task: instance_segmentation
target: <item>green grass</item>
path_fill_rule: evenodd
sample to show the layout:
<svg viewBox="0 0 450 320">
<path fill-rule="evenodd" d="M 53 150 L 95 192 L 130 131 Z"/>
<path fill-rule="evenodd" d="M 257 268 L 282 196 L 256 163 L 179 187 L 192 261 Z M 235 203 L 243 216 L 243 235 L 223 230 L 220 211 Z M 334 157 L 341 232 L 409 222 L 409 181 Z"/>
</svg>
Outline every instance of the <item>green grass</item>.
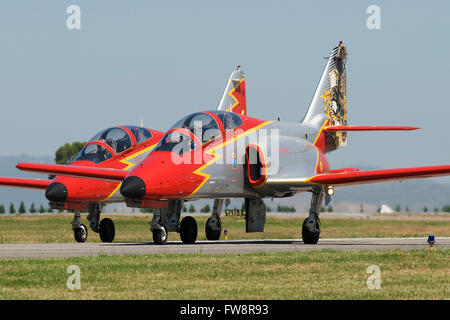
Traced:
<svg viewBox="0 0 450 320">
<path fill-rule="evenodd" d="M 197 254 L 174 254 L 107 256 L 54 259 L 21 259 L 0 261 L 0 299 L 446 299 L 450 298 L 450 273 L 449 268 L 450 250 L 374 251 L 362 251 L 358 252 L 322 250 L 320 251 L 215 255 Z M 68 265 L 78 265 L 81 271 L 81 289 L 72 291 L 66 288 L 66 281 L 70 275 L 66 272 Z M 381 268 L 381 290 L 369 290 L 365 282 L 370 275 L 366 273 L 367 268 L 374 264 Z"/>
<path fill-rule="evenodd" d="M 432 234 L 436 236 L 450 236 L 450 219 L 437 221 L 431 218 L 424 220 L 398 220 L 360 219 L 335 219 L 328 218 L 322 220 L 321 230 L 322 228 L 321 238 L 388 237 L 424 237 Z M 56 214 L 48 216 L 0 216 L 0 243 L 40 243 L 63 242 L 74 242 L 71 227 L 72 216 L 68 214 Z M 228 231 L 228 239 L 291 239 L 301 238 L 301 225 L 304 219 L 300 217 L 291 218 L 268 216 L 264 233 L 245 233 L 245 219 L 237 217 L 222 217 L 222 227 Z M 116 228 L 116 242 L 133 241 L 151 241 L 152 237 L 149 230 L 149 223 L 152 215 L 112 215 L 106 214 L 101 216 L 113 218 Z M 199 231 L 198 240 L 206 240 L 204 231 L 207 215 L 196 216 Z M 88 242 L 100 242 L 99 236 L 90 230 Z M 170 240 L 179 240 L 179 234 L 173 232 L 168 235 Z M 83 223 L 88 225 L 85 214 L 83 214 Z"/>
</svg>

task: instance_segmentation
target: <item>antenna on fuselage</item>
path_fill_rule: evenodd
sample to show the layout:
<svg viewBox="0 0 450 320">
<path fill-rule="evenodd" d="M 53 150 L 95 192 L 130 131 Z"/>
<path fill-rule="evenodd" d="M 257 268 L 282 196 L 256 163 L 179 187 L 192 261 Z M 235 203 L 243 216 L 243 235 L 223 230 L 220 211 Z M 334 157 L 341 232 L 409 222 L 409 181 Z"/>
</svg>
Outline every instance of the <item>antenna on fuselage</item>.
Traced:
<svg viewBox="0 0 450 320">
<path fill-rule="evenodd" d="M 143 120 L 141 117 L 140 122 L 140 126 L 142 129 L 143 125 Z"/>
</svg>

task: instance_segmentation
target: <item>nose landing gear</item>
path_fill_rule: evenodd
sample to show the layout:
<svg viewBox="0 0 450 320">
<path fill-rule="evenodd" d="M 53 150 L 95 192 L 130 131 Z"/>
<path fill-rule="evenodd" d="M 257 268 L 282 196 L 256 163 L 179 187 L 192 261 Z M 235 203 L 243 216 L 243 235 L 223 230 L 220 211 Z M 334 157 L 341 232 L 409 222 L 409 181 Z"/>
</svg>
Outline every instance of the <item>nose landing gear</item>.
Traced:
<svg viewBox="0 0 450 320">
<path fill-rule="evenodd" d="M 151 229 L 153 236 L 153 241 L 157 244 L 162 245 L 166 243 L 167 241 L 168 235 L 166 227 L 163 225 L 159 225 L 159 227 L 155 227 L 152 231 Z"/>
<path fill-rule="evenodd" d="M 196 220 L 190 216 L 186 216 L 180 221 L 182 206 L 182 200 L 170 200 L 167 208 L 154 208 L 153 217 L 150 223 L 150 230 L 153 236 L 153 241 L 157 244 L 161 245 L 166 243 L 168 238 L 168 232 L 178 232 L 183 243 L 192 244 L 197 240 L 198 228 Z"/>
<path fill-rule="evenodd" d="M 83 243 L 86 242 L 88 235 L 88 231 L 85 225 L 83 224 L 79 224 L 81 225 L 73 229 L 75 241 L 79 243 Z"/>
<path fill-rule="evenodd" d="M 100 203 L 90 203 L 88 206 L 89 213 L 87 217 L 90 223 L 90 227 L 93 232 L 98 233 L 102 242 L 113 242 L 115 235 L 115 227 L 113 222 L 110 218 L 105 218 L 100 221 Z M 86 242 L 88 237 L 88 228 L 83 224 L 81 224 L 81 215 L 79 210 L 74 210 L 74 218 L 72 222 L 71 222 L 75 240 L 80 243 Z"/>
<path fill-rule="evenodd" d="M 72 228 L 74 235 L 75 241 L 79 243 L 83 243 L 86 242 L 88 235 L 88 231 L 85 225 L 81 223 L 81 216 L 80 211 L 76 210 L 74 212 L 74 218 L 72 222 L 71 221 Z"/>
</svg>

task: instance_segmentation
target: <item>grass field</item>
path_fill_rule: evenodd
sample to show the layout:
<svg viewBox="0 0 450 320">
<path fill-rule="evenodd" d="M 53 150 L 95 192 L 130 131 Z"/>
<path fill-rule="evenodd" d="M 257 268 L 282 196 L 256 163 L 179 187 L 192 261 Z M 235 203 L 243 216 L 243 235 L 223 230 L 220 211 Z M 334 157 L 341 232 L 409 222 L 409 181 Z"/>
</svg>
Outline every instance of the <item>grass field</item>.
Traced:
<svg viewBox="0 0 450 320">
<path fill-rule="evenodd" d="M 0 299 L 446 299 L 450 298 L 450 250 L 374 251 L 323 251 L 263 253 L 217 255 L 197 254 L 173 254 L 108 256 L 69 258 L 0 260 Z M 425 218 L 415 219 L 392 219 L 352 219 L 332 218 L 322 219 L 322 238 L 357 237 L 404 237 L 433 235 L 438 236 L 450 236 L 450 219 Z M 68 213 L 37 216 L 0 216 L 0 243 L 29 243 L 74 242 L 70 222 L 72 218 Z M 280 217 L 268 216 L 264 233 L 245 234 L 245 220 L 237 217 L 222 217 L 223 228 L 229 230 L 229 239 L 266 238 L 300 238 L 300 227 L 304 217 Z M 116 226 L 116 241 L 152 241 L 148 223 L 152 215 L 134 215 L 102 215 L 113 219 Z M 371 290 L 365 285 L 369 276 L 366 272 L 369 265 L 378 265 L 381 270 L 381 290 Z M 69 275 L 66 269 L 71 265 L 77 265 L 81 271 L 81 290 L 70 290 L 65 286 Z M 199 239 L 205 239 L 204 228 L 207 216 L 196 216 L 199 226 Z M 99 236 L 90 231 L 89 241 L 99 241 Z M 169 240 L 179 240 L 178 233 L 169 233 Z"/>
<path fill-rule="evenodd" d="M 217 255 L 195 254 L 177 254 L 108 256 L 56 259 L 32 259 L 0 260 L 0 299 L 450 299 L 450 273 L 449 268 L 450 250 L 376 251 L 351 252 L 347 251 L 324 251 Z M 77 265 L 81 272 L 81 289 L 69 290 L 66 285 L 69 275 L 66 268 L 71 265 Z M 381 271 L 381 289 L 371 289 L 367 288 L 366 281 L 371 274 L 365 273 L 370 265 L 377 265 Z"/>
<path fill-rule="evenodd" d="M 450 219 L 440 220 L 431 218 L 424 220 L 365 219 L 341 219 L 328 218 L 322 220 L 321 231 L 321 238 L 374 237 L 424 237 L 432 234 L 436 236 L 450 236 Z M 56 214 L 52 215 L 26 216 L 28 215 L 0 216 L 0 243 L 36 243 L 69 242 L 74 241 L 70 223 L 72 219 L 71 214 Z M 245 233 L 245 219 L 237 217 L 222 217 L 222 228 L 228 230 L 228 239 L 296 239 L 301 238 L 301 227 L 304 217 L 284 217 L 268 216 L 264 233 Z M 149 229 L 149 222 L 152 216 L 147 214 L 131 215 L 110 215 L 106 214 L 101 216 L 113 218 L 116 229 L 116 242 L 125 241 L 151 241 L 152 239 Z M 199 231 L 198 240 L 206 240 L 204 229 L 207 217 L 205 214 L 196 216 Z M 88 242 L 94 242 L 101 241 L 96 233 L 90 231 Z M 179 234 L 173 232 L 168 235 L 170 240 L 179 240 Z M 84 214 L 82 223 L 89 225 Z"/>
</svg>

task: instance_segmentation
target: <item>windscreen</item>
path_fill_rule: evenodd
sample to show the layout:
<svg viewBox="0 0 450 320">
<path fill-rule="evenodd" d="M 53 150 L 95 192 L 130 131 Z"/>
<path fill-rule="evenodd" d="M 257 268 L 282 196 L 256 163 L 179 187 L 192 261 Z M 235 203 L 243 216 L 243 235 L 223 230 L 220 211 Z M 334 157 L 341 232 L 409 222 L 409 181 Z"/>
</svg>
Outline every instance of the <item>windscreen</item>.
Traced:
<svg viewBox="0 0 450 320">
<path fill-rule="evenodd" d="M 82 148 L 78 154 L 75 158 L 74 161 L 90 161 L 96 163 L 100 163 L 111 158 L 112 158 L 112 154 L 104 147 L 100 145 L 95 144 L 91 144 Z"/>
<path fill-rule="evenodd" d="M 204 113 L 196 113 L 188 116 L 182 119 L 170 128 L 172 129 L 181 128 L 189 131 L 195 135 L 202 144 L 212 140 L 220 136 L 220 132 L 219 127 L 216 121 L 213 117 L 208 114 Z"/>
<path fill-rule="evenodd" d="M 187 152 L 196 148 L 197 146 L 188 134 L 178 131 L 174 131 L 176 132 L 171 132 L 166 134 L 155 149 L 154 152 L 159 151 L 168 151 L 173 152 L 179 155 L 181 155 Z"/>
</svg>

